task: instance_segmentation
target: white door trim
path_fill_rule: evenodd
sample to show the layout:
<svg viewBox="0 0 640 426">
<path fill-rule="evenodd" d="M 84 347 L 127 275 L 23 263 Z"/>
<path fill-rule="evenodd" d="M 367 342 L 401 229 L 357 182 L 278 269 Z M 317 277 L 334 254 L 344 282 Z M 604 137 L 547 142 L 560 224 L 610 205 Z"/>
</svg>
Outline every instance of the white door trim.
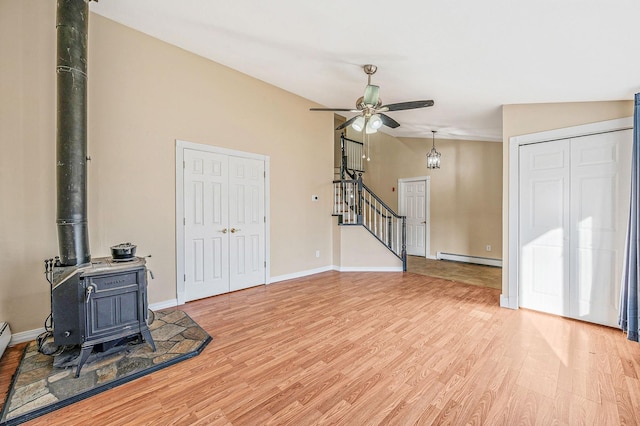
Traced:
<svg viewBox="0 0 640 426">
<path fill-rule="evenodd" d="M 425 233 L 425 248 L 426 258 L 436 259 L 435 257 L 430 255 L 430 222 L 431 224 L 430 215 L 430 176 L 418 176 L 420 177 L 402 178 L 398 179 L 398 212 L 400 215 L 404 215 L 406 206 L 404 204 L 404 196 L 405 188 L 404 184 L 409 182 L 424 181 L 425 183 L 425 216 L 426 220 Z"/>
<path fill-rule="evenodd" d="M 184 150 L 188 149 L 252 159 L 262 160 L 265 164 L 265 257 L 266 264 L 265 273 L 265 283 L 270 284 L 270 170 L 270 157 L 264 155 L 185 141 L 176 139 L 176 161 L 175 165 L 176 185 L 176 196 L 175 200 L 176 204 L 176 220 L 175 224 L 176 230 L 176 288 L 177 304 L 180 305 L 186 303 L 185 294 L 185 284 L 184 255 L 185 251 L 184 242 L 184 176 L 183 172 L 184 158 Z"/>
<path fill-rule="evenodd" d="M 509 153 L 508 188 L 509 198 L 508 211 L 508 296 L 501 294 L 500 301 L 500 306 L 515 309 L 519 308 L 519 297 L 518 292 L 519 284 L 518 279 L 519 275 L 520 245 L 518 234 L 519 224 L 519 177 L 520 173 L 519 166 L 519 147 L 523 145 L 577 137 L 607 132 L 631 129 L 633 128 L 633 116 L 620 119 L 617 119 L 559 129 L 511 137 L 509 139 Z"/>
</svg>

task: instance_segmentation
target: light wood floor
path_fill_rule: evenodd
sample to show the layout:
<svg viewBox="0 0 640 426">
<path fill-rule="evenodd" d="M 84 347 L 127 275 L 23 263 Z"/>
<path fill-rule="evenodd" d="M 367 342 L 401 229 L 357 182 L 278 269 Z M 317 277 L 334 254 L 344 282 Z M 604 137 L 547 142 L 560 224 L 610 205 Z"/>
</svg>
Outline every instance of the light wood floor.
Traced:
<svg viewBox="0 0 640 426">
<path fill-rule="evenodd" d="M 285 424 L 296 425 L 327 424 L 353 425 L 376 424 L 460 424 L 513 425 L 522 424 L 599 425 L 638 424 L 640 420 L 640 345 L 626 340 L 619 330 L 524 310 L 513 311 L 499 307 L 499 289 L 467 285 L 411 273 L 349 273 L 327 272 L 309 277 L 278 283 L 194 302 L 181 307 L 215 338 L 199 356 L 36 419 L 31 424 L 62 425 L 218 424 L 249 425 Z M 0 378 L 5 388 L 20 350 L 12 347 L 0 363 Z"/>
<path fill-rule="evenodd" d="M 468 284 L 484 286 L 498 289 L 502 289 L 502 268 L 498 267 L 443 260 L 437 260 L 414 256 L 407 256 L 407 269 L 409 272 L 441 278 Z"/>
</svg>

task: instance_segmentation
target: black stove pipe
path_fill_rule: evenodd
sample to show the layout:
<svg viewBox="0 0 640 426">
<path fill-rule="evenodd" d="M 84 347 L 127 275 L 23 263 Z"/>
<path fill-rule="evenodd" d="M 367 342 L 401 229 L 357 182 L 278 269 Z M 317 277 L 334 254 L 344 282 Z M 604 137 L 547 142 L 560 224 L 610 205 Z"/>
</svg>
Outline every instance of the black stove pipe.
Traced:
<svg viewBox="0 0 640 426">
<path fill-rule="evenodd" d="M 60 263 L 64 266 L 75 266 L 89 263 L 91 259 L 89 247 L 87 220 L 87 78 L 88 0 L 57 0 L 56 28 L 57 32 L 57 149 L 56 158 L 57 194 L 57 222 Z"/>
</svg>

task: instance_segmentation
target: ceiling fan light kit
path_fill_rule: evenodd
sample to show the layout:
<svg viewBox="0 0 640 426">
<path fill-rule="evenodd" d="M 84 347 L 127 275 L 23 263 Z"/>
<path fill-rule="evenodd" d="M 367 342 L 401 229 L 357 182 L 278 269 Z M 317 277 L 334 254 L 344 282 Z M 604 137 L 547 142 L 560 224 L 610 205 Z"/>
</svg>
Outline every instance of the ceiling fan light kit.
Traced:
<svg viewBox="0 0 640 426">
<path fill-rule="evenodd" d="M 362 131 L 365 125 L 365 121 L 363 117 L 362 116 L 358 116 L 354 122 L 353 120 L 352 127 L 355 131 L 360 132 Z"/>
<path fill-rule="evenodd" d="M 367 127 L 372 129 L 374 132 L 381 128 L 383 124 L 381 117 L 377 114 L 373 114 L 369 120 L 368 125 Z"/>
</svg>

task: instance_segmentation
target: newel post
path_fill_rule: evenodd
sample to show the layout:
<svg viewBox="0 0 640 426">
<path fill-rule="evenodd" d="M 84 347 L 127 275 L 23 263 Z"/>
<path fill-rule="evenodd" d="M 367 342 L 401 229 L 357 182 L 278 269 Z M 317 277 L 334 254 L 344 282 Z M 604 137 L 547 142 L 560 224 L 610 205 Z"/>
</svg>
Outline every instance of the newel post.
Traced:
<svg viewBox="0 0 640 426">
<path fill-rule="evenodd" d="M 406 216 L 401 216 L 402 218 L 402 239 L 401 254 L 403 265 L 403 271 L 406 272 L 407 270 L 407 265 L 406 244 Z"/>
<path fill-rule="evenodd" d="M 362 224 L 363 223 L 362 219 L 363 219 L 362 213 L 363 205 L 363 188 L 362 173 L 358 173 L 357 186 L 357 208 L 356 213 L 357 211 L 357 216 L 358 224 Z"/>
</svg>

